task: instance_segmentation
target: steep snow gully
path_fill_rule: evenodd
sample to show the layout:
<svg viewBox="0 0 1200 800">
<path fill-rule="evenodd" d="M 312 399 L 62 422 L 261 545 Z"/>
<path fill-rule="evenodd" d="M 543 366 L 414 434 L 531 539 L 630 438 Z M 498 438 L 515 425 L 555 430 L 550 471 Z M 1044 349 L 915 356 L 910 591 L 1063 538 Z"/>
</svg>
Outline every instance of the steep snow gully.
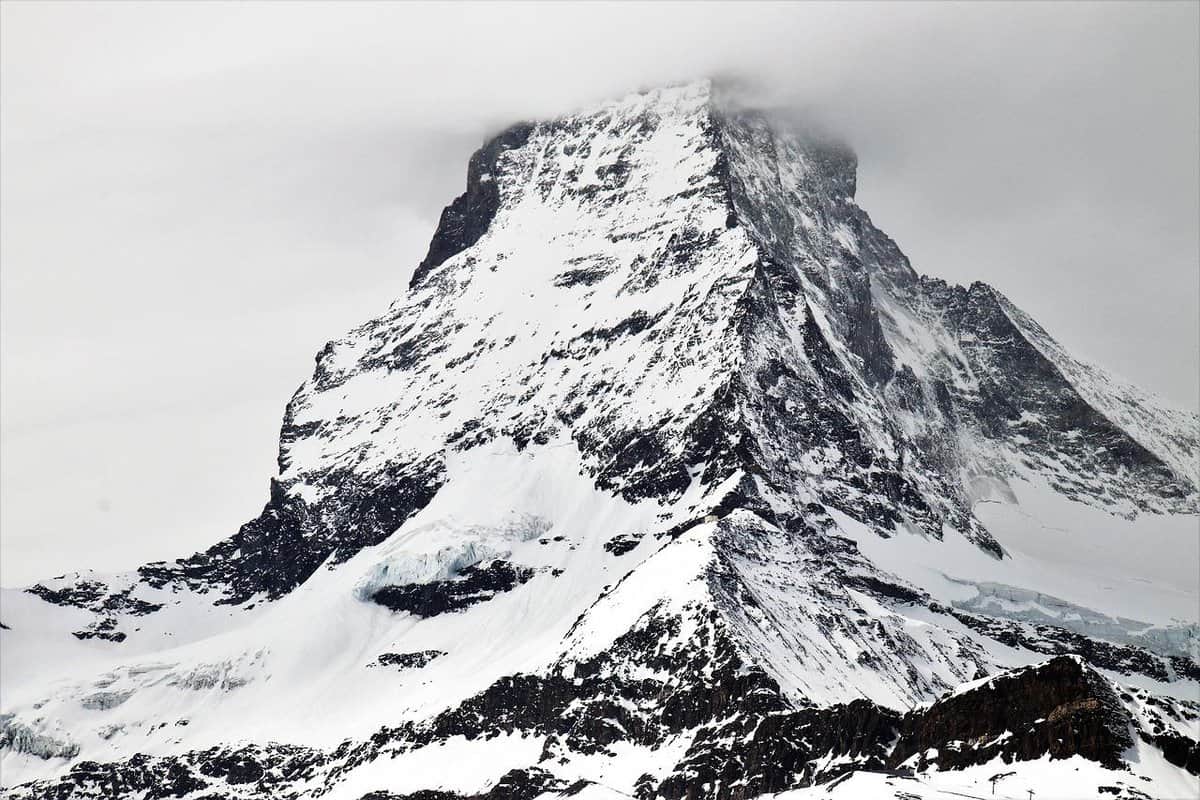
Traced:
<svg viewBox="0 0 1200 800">
<path fill-rule="evenodd" d="M 576 114 L 507 129 L 471 157 L 466 191 L 447 208 L 407 293 L 384 314 L 326 345 L 283 415 L 278 470 L 262 514 L 204 552 L 119 575 L 75 573 L 3 593 L 0 765 L 4 797 L 385 798 L 525 800 L 561 796 L 744 800 L 766 794 L 832 797 L 1195 797 L 1200 791 L 1199 416 L 1173 410 L 1073 357 L 994 288 L 923 278 L 855 202 L 856 156 L 837 140 L 778 124 L 701 80 L 631 95 Z"/>
</svg>

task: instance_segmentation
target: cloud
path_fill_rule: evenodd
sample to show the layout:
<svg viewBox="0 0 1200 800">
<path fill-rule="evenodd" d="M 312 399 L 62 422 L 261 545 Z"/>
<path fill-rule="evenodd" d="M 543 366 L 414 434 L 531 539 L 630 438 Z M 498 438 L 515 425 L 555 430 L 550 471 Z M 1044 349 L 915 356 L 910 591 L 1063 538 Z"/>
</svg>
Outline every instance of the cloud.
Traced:
<svg viewBox="0 0 1200 800">
<path fill-rule="evenodd" d="M 78 563 L 115 567 L 189 551 L 231 533 L 263 500 L 281 408 L 322 343 L 400 296 L 443 207 L 462 187 L 467 156 L 486 136 L 514 120 L 546 117 L 641 86 L 714 74 L 737 74 L 756 87 L 756 99 L 843 132 L 860 154 L 859 201 L 923 271 L 959 282 L 981 279 L 996 285 L 1073 349 L 1184 405 L 1197 405 L 1198 216 L 1198 7 L 1194 4 L 542 4 L 62 4 L 4 3 L 1 12 L 0 331 L 3 392 L 2 520 L 5 583 Z M 47 542 L 63 543 L 65 555 L 50 555 Z"/>
</svg>

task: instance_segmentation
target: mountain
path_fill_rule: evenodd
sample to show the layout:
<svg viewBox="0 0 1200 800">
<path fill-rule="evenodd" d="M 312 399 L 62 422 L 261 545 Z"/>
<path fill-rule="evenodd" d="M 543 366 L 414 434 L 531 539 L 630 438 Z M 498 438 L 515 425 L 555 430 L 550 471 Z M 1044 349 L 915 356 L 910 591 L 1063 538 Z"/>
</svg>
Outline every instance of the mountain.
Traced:
<svg viewBox="0 0 1200 800">
<path fill-rule="evenodd" d="M 552 121 L 514 125 L 471 157 L 465 192 L 447 207 L 407 293 L 378 318 L 327 344 L 284 413 L 277 472 L 262 514 L 204 552 L 119 575 L 71 574 L 3 594 L 3 784 L 6 797 L 367 798 L 529 800 L 538 797 L 741 800 L 783 791 L 790 797 L 1065 797 L 1189 797 L 1200 791 L 1199 415 L 1176 411 L 1067 353 L 1044 329 L 989 285 L 956 286 L 920 275 L 855 202 L 856 155 L 836 138 L 784 125 L 704 81 L 639 93 Z"/>
</svg>

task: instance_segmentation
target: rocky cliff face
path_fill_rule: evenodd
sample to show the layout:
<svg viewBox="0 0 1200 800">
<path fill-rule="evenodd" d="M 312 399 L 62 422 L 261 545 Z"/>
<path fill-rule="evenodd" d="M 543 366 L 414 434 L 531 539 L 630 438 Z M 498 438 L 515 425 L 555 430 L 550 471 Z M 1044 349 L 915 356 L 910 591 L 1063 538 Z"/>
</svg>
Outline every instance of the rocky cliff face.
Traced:
<svg viewBox="0 0 1200 800">
<path fill-rule="evenodd" d="M 783 127 L 701 82 L 645 92 L 561 119 L 511 127 L 471 157 L 466 192 L 447 207 L 408 293 L 383 315 L 327 345 L 285 411 L 277 474 L 263 514 L 205 552 L 120 576 L 62 576 L 5 602 L 5 657 L 20 689 L 5 698 L 5 785 L 18 797 L 138 795 L 510 797 L 613 792 L 644 798 L 751 798 L 873 769 L 910 772 L 920 781 L 947 771 L 1083 757 L 1105 785 L 1128 773 L 1170 791 L 1194 788 L 1200 647 L 1194 569 L 1200 423 L 1070 357 L 1041 327 L 986 284 L 958 287 L 920 276 L 854 200 L 856 158 L 844 144 Z M 49 654 L 76 659 L 41 677 L 32 665 Z M 1130 566 L 1133 546 L 1154 555 Z"/>
</svg>

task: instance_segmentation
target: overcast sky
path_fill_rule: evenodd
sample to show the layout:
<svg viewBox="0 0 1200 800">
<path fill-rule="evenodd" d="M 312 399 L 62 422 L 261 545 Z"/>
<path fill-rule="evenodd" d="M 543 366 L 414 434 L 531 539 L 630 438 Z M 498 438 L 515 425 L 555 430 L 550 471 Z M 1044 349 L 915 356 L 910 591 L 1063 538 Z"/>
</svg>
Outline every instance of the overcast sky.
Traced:
<svg viewBox="0 0 1200 800">
<path fill-rule="evenodd" d="M 486 134 L 513 120 L 553 115 L 632 88 L 708 74 L 738 74 L 765 86 L 767 98 L 839 128 L 860 153 L 859 202 L 923 272 L 958 282 L 989 281 L 1035 317 L 1072 350 L 1186 407 L 1198 406 L 1200 235 L 1198 4 L 841 5 L 615 5 L 217 4 L 4 3 L 0 6 L 2 105 L 0 112 L 0 443 L 0 582 L 11 586 L 81 566 L 112 570 L 186 554 L 230 534 L 265 502 L 282 410 L 322 344 L 400 296 L 444 206 L 463 187 L 466 159 Z"/>
</svg>

